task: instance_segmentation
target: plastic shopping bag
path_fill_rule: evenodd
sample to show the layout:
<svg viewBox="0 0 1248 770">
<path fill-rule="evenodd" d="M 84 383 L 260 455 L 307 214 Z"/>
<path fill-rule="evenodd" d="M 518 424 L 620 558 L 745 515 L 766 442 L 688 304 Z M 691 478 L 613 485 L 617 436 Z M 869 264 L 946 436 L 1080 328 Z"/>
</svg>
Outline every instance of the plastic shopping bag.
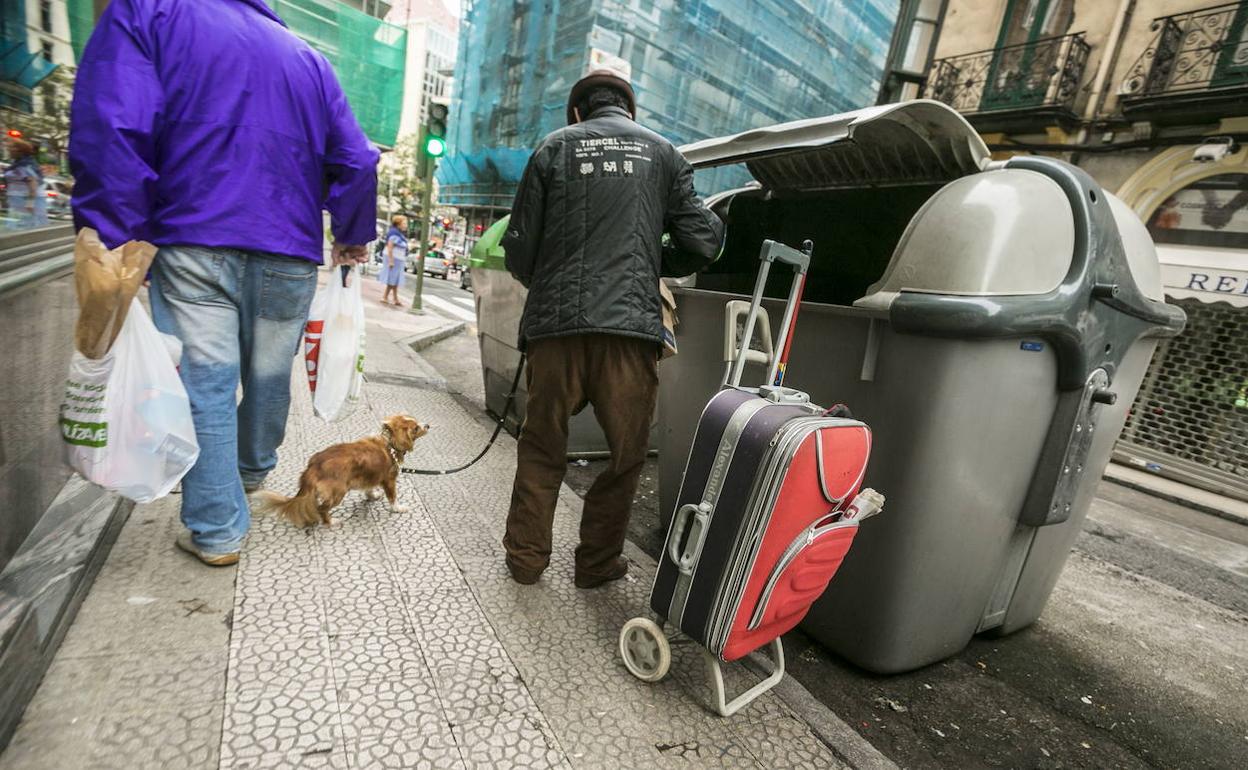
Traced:
<svg viewBox="0 0 1248 770">
<path fill-rule="evenodd" d="M 362 393 L 365 331 L 365 322 L 358 267 L 344 267 L 334 270 L 328 283 L 319 289 L 313 300 L 305 330 L 305 360 L 315 413 L 324 420 L 331 421 L 347 416 Z"/>
<path fill-rule="evenodd" d="M 199 452 L 188 397 L 175 366 L 181 358 L 181 344 L 176 338 L 159 333 L 139 301 L 133 298 L 114 342 L 102 358 L 89 358 L 76 349 L 73 354 L 60 413 L 60 425 L 70 465 L 86 479 L 142 504 L 168 494 L 197 460 Z"/>
</svg>

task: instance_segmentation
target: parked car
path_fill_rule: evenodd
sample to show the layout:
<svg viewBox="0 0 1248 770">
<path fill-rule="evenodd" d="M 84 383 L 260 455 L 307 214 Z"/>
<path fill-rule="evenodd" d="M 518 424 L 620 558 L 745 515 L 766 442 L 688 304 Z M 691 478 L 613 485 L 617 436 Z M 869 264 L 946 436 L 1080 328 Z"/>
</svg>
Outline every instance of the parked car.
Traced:
<svg viewBox="0 0 1248 770">
<path fill-rule="evenodd" d="M 424 273 L 432 276 L 436 276 L 445 280 L 448 275 L 450 262 L 441 251 L 433 250 L 426 255 L 424 262 Z M 408 262 L 408 271 L 417 272 L 418 256 L 409 251 Z"/>
<path fill-rule="evenodd" d="M 49 217 L 55 219 L 68 219 L 72 217 L 71 203 L 72 189 L 72 182 L 62 177 L 49 176 L 45 178 L 44 183 L 45 193 L 47 197 L 47 212 Z"/>
</svg>

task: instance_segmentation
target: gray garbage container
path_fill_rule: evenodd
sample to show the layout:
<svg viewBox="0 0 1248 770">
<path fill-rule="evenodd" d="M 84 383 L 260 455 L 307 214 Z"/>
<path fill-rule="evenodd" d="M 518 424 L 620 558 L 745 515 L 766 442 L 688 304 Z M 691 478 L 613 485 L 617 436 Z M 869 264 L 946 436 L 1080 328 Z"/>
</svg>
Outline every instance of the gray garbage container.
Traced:
<svg viewBox="0 0 1248 770">
<path fill-rule="evenodd" d="M 907 671 L 955 654 L 978 632 L 1010 633 L 1035 621 L 1059 575 L 1159 336 L 1176 334 L 1183 325 L 1182 311 L 1163 303 L 1156 257 L 1145 228 L 1129 210 L 1073 165 L 1027 156 L 993 164 L 977 135 L 956 113 L 935 102 L 912 102 L 765 129 L 683 148 L 695 166 L 743 161 L 762 186 L 723 196 L 715 204 L 729 219 L 729 239 L 722 262 L 677 291 L 680 355 L 661 366 L 660 419 L 661 497 L 670 511 L 700 405 L 718 386 L 723 369 L 725 302 L 743 296 L 761 237 L 790 242 L 813 238 L 816 248 L 785 382 L 827 405 L 842 401 L 873 428 L 874 446 L 866 483 L 887 495 L 886 512 L 861 533 L 840 571 L 802 626 L 817 640 L 858 665 L 877 672 Z"/>
</svg>

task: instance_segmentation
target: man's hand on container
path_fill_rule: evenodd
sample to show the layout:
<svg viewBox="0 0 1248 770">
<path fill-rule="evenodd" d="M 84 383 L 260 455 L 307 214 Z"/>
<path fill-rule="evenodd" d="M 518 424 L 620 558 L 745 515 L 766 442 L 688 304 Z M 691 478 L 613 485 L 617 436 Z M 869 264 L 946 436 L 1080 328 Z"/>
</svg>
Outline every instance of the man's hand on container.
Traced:
<svg viewBox="0 0 1248 770">
<path fill-rule="evenodd" d="M 351 245 L 334 243 L 332 250 L 332 263 L 334 266 L 367 263 L 368 257 L 367 249 L 366 245 Z"/>
</svg>

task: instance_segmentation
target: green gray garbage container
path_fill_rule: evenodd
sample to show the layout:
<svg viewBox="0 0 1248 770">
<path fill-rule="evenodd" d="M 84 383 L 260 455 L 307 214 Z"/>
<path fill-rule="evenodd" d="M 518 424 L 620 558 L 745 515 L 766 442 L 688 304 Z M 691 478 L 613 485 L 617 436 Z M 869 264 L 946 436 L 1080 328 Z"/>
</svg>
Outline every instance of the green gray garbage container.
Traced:
<svg viewBox="0 0 1248 770">
<path fill-rule="evenodd" d="M 670 511 L 700 405 L 717 388 L 724 367 L 725 303 L 743 296 L 760 239 L 815 240 L 815 252 L 785 382 L 827 405 L 843 401 L 874 430 L 874 448 L 865 484 L 887 495 L 886 511 L 861 534 L 828 590 L 802 626 L 825 646 L 862 667 L 879 672 L 908 671 L 956 653 L 978 632 L 1009 633 L 1035 621 L 1058 578 L 1157 341 L 1182 329 L 1182 311 L 1163 303 L 1156 254 L 1139 218 L 1077 168 L 1058 161 L 1027 156 L 993 163 L 979 138 L 958 114 L 935 102 L 912 102 L 764 129 L 682 148 L 695 166 L 743 162 L 760 185 L 722 196 L 714 203 L 730 222 L 724 258 L 677 292 L 680 355 L 661 366 L 660 419 L 661 497 Z"/>
</svg>

